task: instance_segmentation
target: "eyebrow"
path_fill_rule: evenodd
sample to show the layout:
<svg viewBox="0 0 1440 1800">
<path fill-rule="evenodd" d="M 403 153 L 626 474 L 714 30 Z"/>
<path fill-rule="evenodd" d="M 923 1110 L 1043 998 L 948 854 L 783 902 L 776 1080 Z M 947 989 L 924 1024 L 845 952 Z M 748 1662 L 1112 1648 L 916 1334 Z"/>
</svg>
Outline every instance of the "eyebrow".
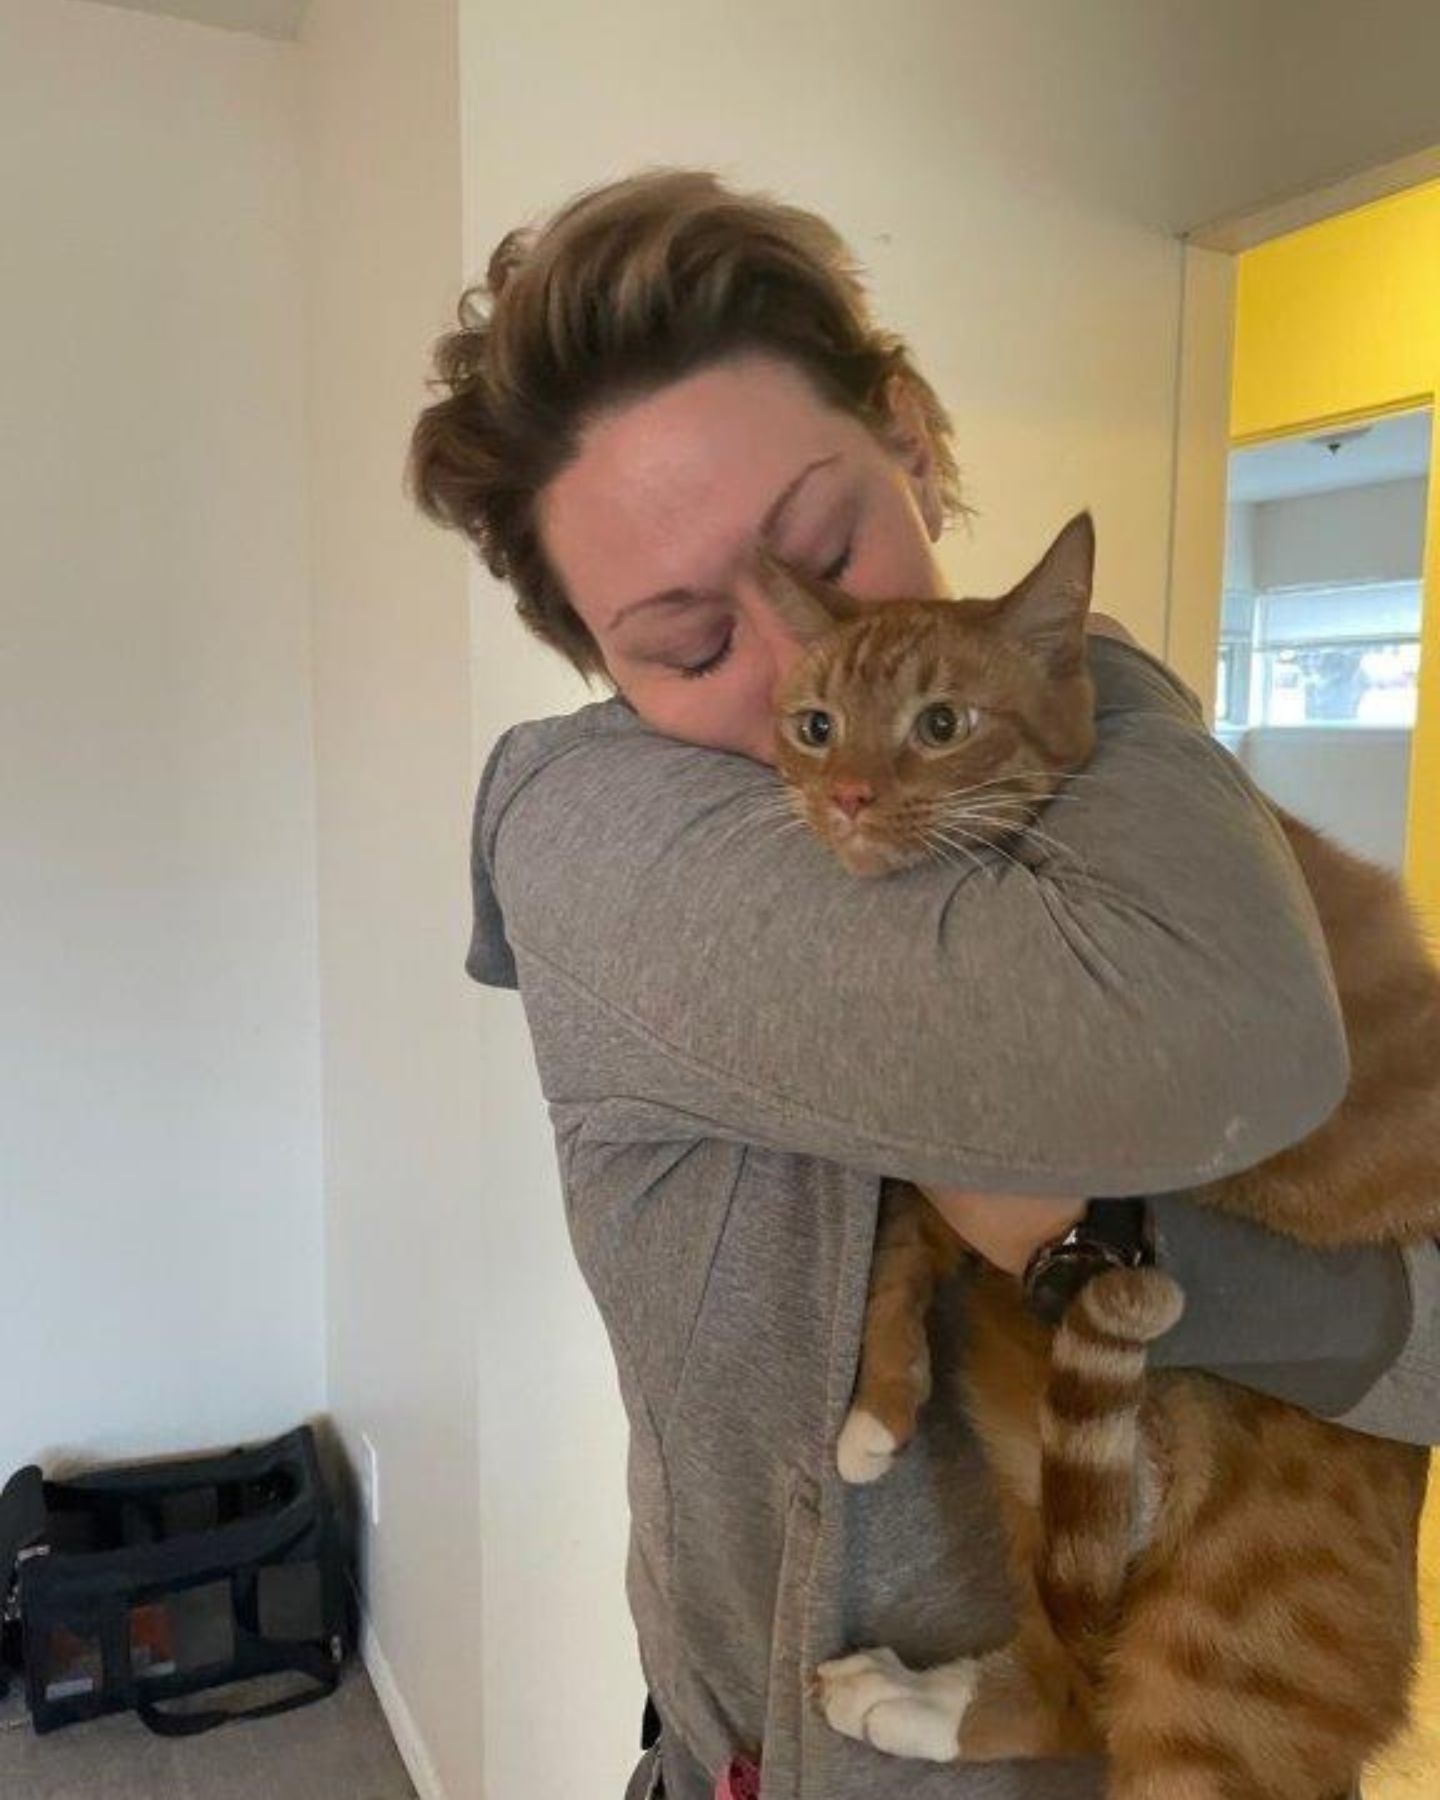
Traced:
<svg viewBox="0 0 1440 1800">
<path fill-rule="evenodd" d="M 770 505 L 760 523 L 759 534 L 762 539 L 768 537 L 780 520 L 788 505 L 811 474 L 840 460 L 839 452 L 808 464 L 792 479 Z M 645 608 L 682 603 L 696 598 L 696 590 L 686 587 L 675 587 L 626 604 L 611 619 L 609 627 L 612 631 L 631 614 Z"/>
</svg>

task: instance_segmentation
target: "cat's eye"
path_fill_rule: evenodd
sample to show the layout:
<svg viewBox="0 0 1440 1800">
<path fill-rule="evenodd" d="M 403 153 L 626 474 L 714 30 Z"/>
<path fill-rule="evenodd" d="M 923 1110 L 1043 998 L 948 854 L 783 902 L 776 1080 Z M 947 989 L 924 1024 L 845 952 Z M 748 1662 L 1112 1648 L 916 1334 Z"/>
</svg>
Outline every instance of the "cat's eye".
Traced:
<svg viewBox="0 0 1440 1800">
<path fill-rule="evenodd" d="M 830 744 L 833 732 L 833 722 L 830 715 L 824 711 L 811 709 L 798 715 L 795 722 L 796 735 L 801 743 L 811 748 L 824 748 Z"/>
<path fill-rule="evenodd" d="M 977 715 L 972 707 L 957 708 L 947 702 L 938 702 L 924 708 L 916 718 L 914 733 L 919 743 L 928 748 L 944 748 L 964 737 L 973 729 Z"/>
</svg>

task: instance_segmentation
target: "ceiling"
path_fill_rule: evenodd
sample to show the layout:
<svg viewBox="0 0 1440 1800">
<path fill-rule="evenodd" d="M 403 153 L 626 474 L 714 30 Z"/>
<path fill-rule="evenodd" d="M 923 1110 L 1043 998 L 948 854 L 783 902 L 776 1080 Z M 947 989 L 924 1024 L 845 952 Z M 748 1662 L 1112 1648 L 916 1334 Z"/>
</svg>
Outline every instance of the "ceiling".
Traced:
<svg viewBox="0 0 1440 1800">
<path fill-rule="evenodd" d="M 1254 502 L 1423 476 L 1428 470 L 1431 429 L 1431 413 L 1426 409 L 1384 417 L 1371 422 L 1364 435 L 1344 441 L 1342 427 L 1328 435 L 1342 438 L 1340 449 L 1334 453 L 1311 440 L 1314 435 L 1291 437 L 1235 451 L 1230 455 L 1228 497 L 1231 502 Z"/>
<path fill-rule="evenodd" d="M 1440 4 L 1433 0 L 1145 0 L 917 0 L 896 30 L 923 86 L 964 89 L 962 144 L 981 144 L 985 157 L 1008 164 L 1023 184 L 1052 190 L 1071 211 L 1091 207 L 1165 233 L 1197 233 L 1208 245 L 1233 248 L 1440 173 L 1440 82 Z M 95 0 L 277 39 L 295 39 L 303 29 L 308 0 Z M 988 82 L 968 77 L 977 32 L 985 56 L 1008 66 L 1007 78 Z M 825 0 L 794 0 L 769 11 L 826 14 Z M 577 21 L 609 15 L 592 0 L 568 0 Z M 702 36 L 725 7 L 691 6 Z M 490 7 L 503 54 L 510 14 Z M 656 1 L 656 13 L 685 21 L 686 6 Z M 878 96 L 879 120 L 906 97 Z M 399 19 L 419 0 L 384 0 Z M 327 15 L 338 33 L 346 4 L 338 0 Z M 765 16 L 763 0 L 734 10 Z"/>
<path fill-rule="evenodd" d="M 92 0 L 97 3 L 190 20 L 198 23 L 272 38 L 291 39 L 298 38 L 307 0 Z"/>
</svg>

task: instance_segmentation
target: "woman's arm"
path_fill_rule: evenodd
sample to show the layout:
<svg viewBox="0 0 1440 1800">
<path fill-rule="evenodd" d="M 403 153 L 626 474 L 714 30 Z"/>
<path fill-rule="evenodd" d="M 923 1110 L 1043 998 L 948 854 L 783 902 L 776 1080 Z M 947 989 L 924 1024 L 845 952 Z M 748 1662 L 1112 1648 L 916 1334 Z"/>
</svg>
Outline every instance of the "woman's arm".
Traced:
<svg viewBox="0 0 1440 1800">
<path fill-rule="evenodd" d="M 1440 1251 L 1433 1243 L 1409 1248 L 1403 1254 L 1409 1294 L 1409 1326 L 1397 1353 L 1359 1396 L 1352 1396 L 1344 1409 L 1333 1414 L 1337 1423 L 1369 1434 L 1421 1444 L 1440 1445 Z"/>
<path fill-rule="evenodd" d="M 1153 1201 L 1160 1261 L 1177 1277 L 1188 1298 L 1180 1325 L 1151 1348 L 1155 1366 L 1201 1368 L 1366 1433 L 1426 1444 L 1440 1443 L 1440 1253 L 1428 1242 L 1403 1250 L 1380 1245 L 1320 1251 L 1178 1195 L 1164 1195 Z"/>
<path fill-rule="evenodd" d="M 1152 1201 L 1159 1263 L 1179 1281 L 1187 1301 L 1181 1323 L 1151 1348 L 1150 1361 L 1158 1368 L 1200 1368 L 1354 1429 L 1415 1443 L 1440 1444 L 1440 1252 L 1430 1243 L 1410 1247 L 1360 1246 L 1344 1250 L 1318 1250 L 1180 1195 L 1165 1195 Z M 1064 1233 L 1084 1208 L 1022 1195 L 988 1195 L 930 1190 L 931 1200 L 956 1231 L 994 1265 L 1018 1277 L 1039 1244 Z"/>
<path fill-rule="evenodd" d="M 659 737 L 614 703 L 509 733 L 491 760 L 476 813 L 476 937 L 468 967 L 481 980 L 509 981 L 518 965 L 547 1096 L 581 1104 L 627 1096 L 673 1116 L 678 1133 L 724 1136 L 947 1187 L 1118 1194 L 1186 1187 L 1250 1165 L 1313 1129 L 1336 1105 L 1348 1075 L 1343 1033 L 1312 907 L 1280 832 L 1239 768 L 1209 737 L 1188 693 L 1143 653 L 1109 641 L 1092 645 L 1101 745 L 1086 772 L 1046 812 L 1024 861 L 919 868 L 871 883 L 846 874 L 803 830 L 778 828 L 776 777 L 758 764 Z"/>
</svg>

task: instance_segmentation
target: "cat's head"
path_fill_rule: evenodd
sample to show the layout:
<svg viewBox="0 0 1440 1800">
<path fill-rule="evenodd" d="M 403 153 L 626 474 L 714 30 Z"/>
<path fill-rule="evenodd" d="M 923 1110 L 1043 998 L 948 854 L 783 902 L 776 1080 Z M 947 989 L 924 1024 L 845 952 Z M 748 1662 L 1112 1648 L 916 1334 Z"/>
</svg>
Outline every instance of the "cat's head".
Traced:
<svg viewBox="0 0 1440 1800">
<path fill-rule="evenodd" d="M 1088 512 L 1070 521 L 1035 568 L 1011 592 L 997 599 L 859 601 L 766 555 L 762 560 L 765 585 L 777 610 L 808 648 L 777 694 L 775 762 L 800 815 L 849 870 L 862 875 L 884 874 L 932 856 L 964 861 L 965 851 L 1020 836 L 1070 773 L 1086 762 L 1094 746 L 1094 694 L 1088 672 L 1084 629 L 1092 588 L 1095 532 Z"/>
</svg>

